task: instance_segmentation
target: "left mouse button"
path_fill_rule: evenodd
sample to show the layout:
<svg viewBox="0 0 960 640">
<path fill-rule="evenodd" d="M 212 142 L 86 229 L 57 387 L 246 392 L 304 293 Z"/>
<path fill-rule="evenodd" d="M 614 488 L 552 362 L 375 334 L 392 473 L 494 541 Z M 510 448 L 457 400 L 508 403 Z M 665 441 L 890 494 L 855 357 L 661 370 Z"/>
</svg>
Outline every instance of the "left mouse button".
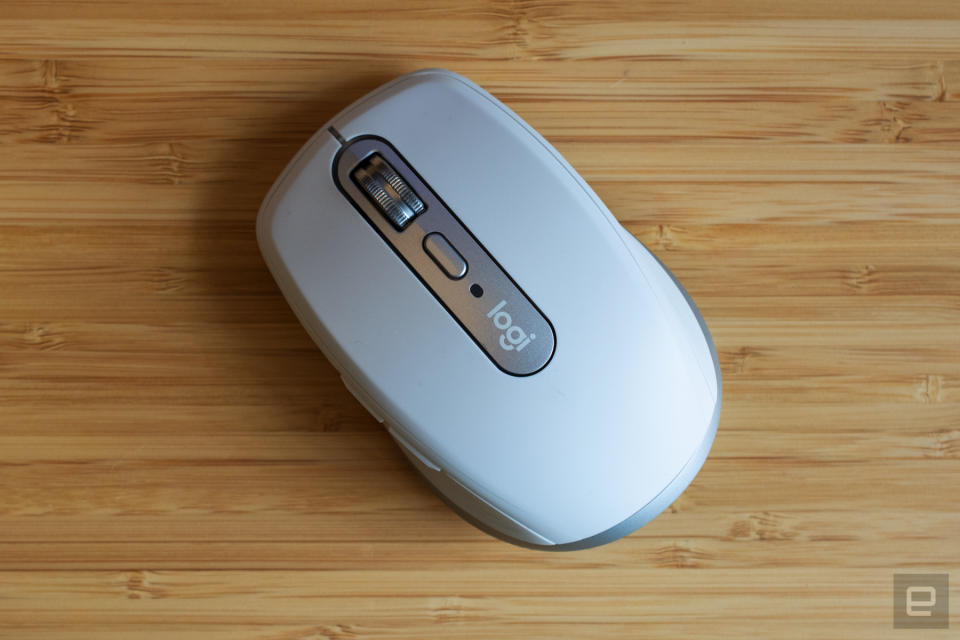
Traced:
<svg viewBox="0 0 960 640">
<path fill-rule="evenodd" d="M 344 385 L 356 399 L 379 423 L 383 423 L 384 419 L 382 416 L 382 412 L 369 395 L 354 381 L 347 374 L 341 374 L 341 379 Z"/>
</svg>

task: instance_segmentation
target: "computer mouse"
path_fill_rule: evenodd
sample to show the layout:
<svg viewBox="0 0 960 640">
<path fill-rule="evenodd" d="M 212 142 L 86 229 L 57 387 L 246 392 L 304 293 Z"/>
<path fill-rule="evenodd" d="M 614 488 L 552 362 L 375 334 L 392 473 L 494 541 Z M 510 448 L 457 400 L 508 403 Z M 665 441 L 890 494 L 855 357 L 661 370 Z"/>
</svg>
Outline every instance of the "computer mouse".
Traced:
<svg viewBox="0 0 960 640">
<path fill-rule="evenodd" d="M 287 301 L 315 343 L 340 373 L 346 387 L 387 430 L 409 460 L 449 506 L 478 528 L 517 545 L 546 550 L 579 550 L 616 540 L 650 521 L 680 495 L 703 465 L 716 432 L 721 404 L 721 378 L 712 338 L 694 303 L 671 273 L 615 219 L 589 186 L 544 138 L 495 98 L 462 75 L 431 68 L 399 77 L 350 105 L 319 130 L 296 155 L 267 194 L 258 216 L 257 235 L 263 257 Z"/>
</svg>

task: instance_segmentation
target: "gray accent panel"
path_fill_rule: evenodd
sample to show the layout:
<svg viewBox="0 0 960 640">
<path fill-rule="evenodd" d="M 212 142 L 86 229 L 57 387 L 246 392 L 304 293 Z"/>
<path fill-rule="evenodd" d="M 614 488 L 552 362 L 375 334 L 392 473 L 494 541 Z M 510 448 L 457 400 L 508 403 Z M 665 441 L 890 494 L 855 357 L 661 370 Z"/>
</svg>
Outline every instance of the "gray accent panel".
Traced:
<svg viewBox="0 0 960 640">
<path fill-rule="evenodd" d="M 506 373 L 517 376 L 532 375 L 543 369 L 552 359 L 556 345 L 555 331 L 550 321 L 430 186 L 386 140 L 371 136 L 361 136 L 346 142 L 333 160 L 333 178 L 339 189 L 388 245 L 427 288 L 496 366 Z M 399 226 L 386 218 L 351 176 L 357 166 L 374 154 L 380 155 L 421 200 L 426 209 L 414 217 L 407 215 Z M 440 234 L 453 250 L 452 254 L 465 263 L 463 278 L 459 269 L 448 275 L 426 251 L 423 240 L 433 234 Z M 470 285 L 478 283 L 486 293 L 480 299 L 470 293 Z"/>
</svg>

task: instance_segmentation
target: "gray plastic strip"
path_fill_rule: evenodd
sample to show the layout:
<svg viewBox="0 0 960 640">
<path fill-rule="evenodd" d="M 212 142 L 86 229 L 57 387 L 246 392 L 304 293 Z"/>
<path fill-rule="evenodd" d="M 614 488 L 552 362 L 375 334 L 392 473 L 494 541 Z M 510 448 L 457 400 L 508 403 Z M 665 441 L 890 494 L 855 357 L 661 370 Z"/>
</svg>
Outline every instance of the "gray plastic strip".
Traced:
<svg viewBox="0 0 960 640">
<path fill-rule="evenodd" d="M 393 250 L 424 284 L 496 366 L 506 373 L 517 376 L 532 375 L 543 369 L 551 360 L 556 346 L 556 334 L 549 320 L 495 259 L 488 252 L 424 180 L 387 141 L 377 137 L 363 136 L 347 141 L 333 161 L 334 180 L 341 191 Z M 369 199 L 351 177 L 355 168 L 372 154 L 379 154 L 424 202 L 425 211 L 406 222 L 402 230 L 396 228 Z M 424 238 L 433 233 L 440 233 L 466 263 L 467 277 L 448 277 L 424 249 Z M 470 292 L 472 284 L 479 284 L 484 293 L 479 297 Z"/>
</svg>

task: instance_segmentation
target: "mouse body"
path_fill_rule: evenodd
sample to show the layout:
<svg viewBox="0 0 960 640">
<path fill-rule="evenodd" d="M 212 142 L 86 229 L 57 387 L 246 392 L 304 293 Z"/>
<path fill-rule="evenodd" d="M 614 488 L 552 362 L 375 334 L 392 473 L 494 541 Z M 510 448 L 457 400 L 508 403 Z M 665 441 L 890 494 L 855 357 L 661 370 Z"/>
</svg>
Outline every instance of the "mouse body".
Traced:
<svg viewBox="0 0 960 640">
<path fill-rule="evenodd" d="M 711 337 L 693 302 L 669 271 L 620 225 L 586 183 L 549 143 L 498 100 L 461 75 L 431 68 L 399 77 L 352 104 L 316 133 L 289 164 L 266 196 L 258 217 L 257 234 L 264 260 L 300 321 L 363 406 L 383 424 L 411 462 L 452 508 L 474 525 L 509 542 L 538 549 L 575 550 L 604 544 L 634 531 L 665 509 L 691 483 L 711 448 L 722 404 L 720 370 Z"/>
</svg>

